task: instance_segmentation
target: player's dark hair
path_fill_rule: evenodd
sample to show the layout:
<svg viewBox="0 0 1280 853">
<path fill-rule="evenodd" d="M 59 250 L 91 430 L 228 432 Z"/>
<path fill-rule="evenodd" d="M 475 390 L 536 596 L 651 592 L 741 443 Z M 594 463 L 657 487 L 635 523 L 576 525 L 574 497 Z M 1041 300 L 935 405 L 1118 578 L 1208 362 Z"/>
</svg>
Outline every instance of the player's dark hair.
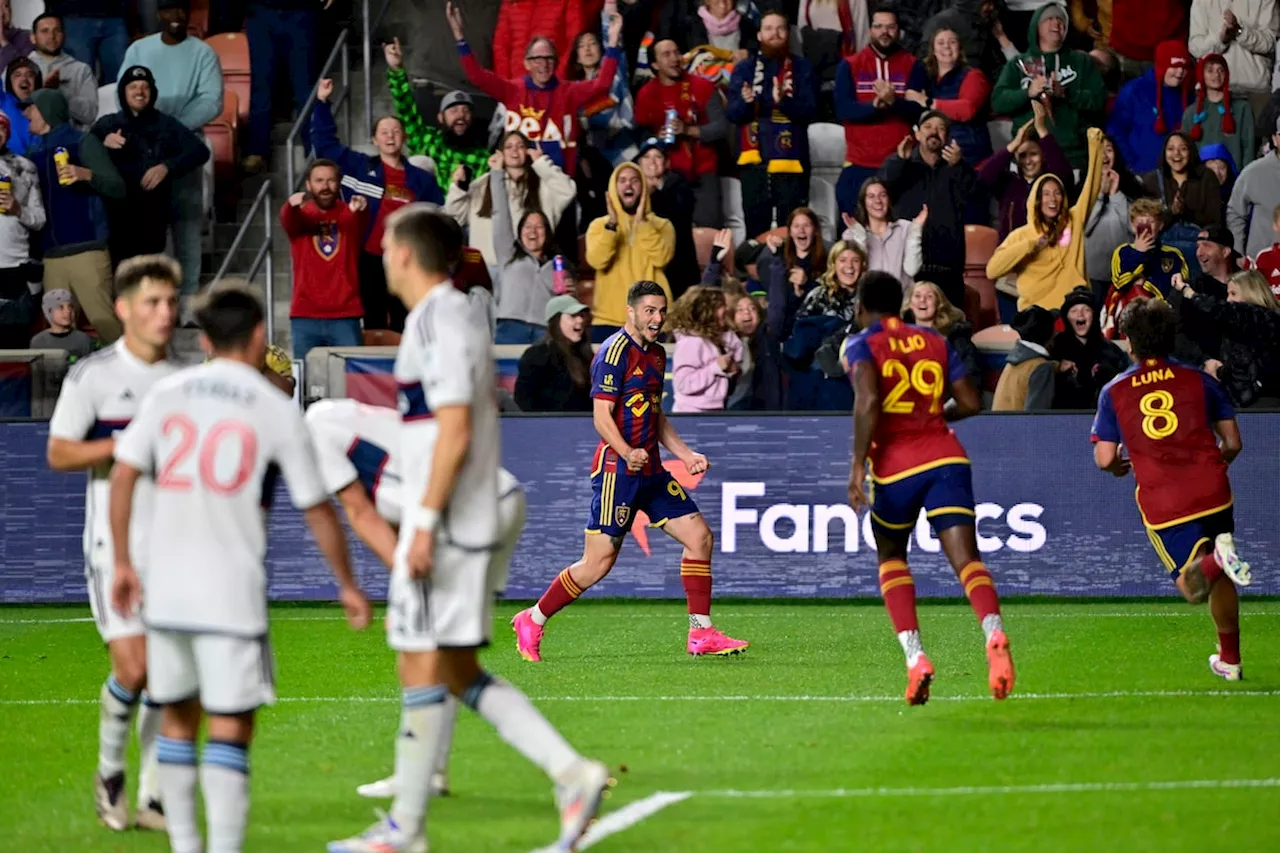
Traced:
<svg viewBox="0 0 1280 853">
<path fill-rule="evenodd" d="M 117 268 L 114 278 L 113 287 L 115 298 L 128 297 L 137 291 L 144 280 L 165 283 L 180 289 L 182 278 L 181 266 L 174 260 L 166 255 L 155 255 L 139 255 L 122 262 Z"/>
<path fill-rule="evenodd" d="M 655 296 L 666 298 L 666 293 L 658 283 L 650 280 L 641 280 L 636 282 L 629 288 L 627 298 L 627 303 L 629 307 L 633 307 L 646 297 Z"/>
<path fill-rule="evenodd" d="M 462 230 L 456 221 L 437 206 L 419 203 L 403 207 L 387 218 L 386 229 L 396 242 L 408 244 L 412 252 L 416 263 L 424 272 L 445 275 L 450 275 L 459 262 L 463 246 Z"/>
<path fill-rule="evenodd" d="M 308 167 L 305 174 L 305 180 L 309 181 L 315 171 L 320 168 L 330 168 L 336 171 L 340 179 L 342 172 L 341 167 L 334 160 L 323 158 L 316 158 Z"/>
<path fill-rule="evenodd" d="M 1174 309 L 1162 299 L 1139 299 L 1125 308 L 1120 317 L 1119 323 L 1121 332 L 1128 340 L 1134 354 L 1139 358 L 1167 358 L 1174 350 L 1177 324 Z"/>
<path fill-rule="evenodd" d="M 265 313 L 262 301 L 254 292 L 241 285 L 226 285 L 213 288 L 201 297 L 195 309 L 195 319 L 198 326 L 208 339 L 215 351 L 223 352 L 242 348 L 248 344 L 256 328 L 264 322 Z"/>
<path fill-rule="evenodd" d="M 873 270 L 864 273 L 858 284 L 858 299 L 865 311 L 887 317 L 899 315 L 903 300 L 903 287 L 898 278 L 886 272 Z"/>
</svg>

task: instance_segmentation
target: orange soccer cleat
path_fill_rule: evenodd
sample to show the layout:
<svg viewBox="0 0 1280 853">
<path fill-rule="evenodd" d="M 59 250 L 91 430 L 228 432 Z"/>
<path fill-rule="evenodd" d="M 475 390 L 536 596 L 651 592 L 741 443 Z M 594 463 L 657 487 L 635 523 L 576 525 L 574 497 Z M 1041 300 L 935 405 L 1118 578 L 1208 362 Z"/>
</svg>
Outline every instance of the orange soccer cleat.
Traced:
<svg viewBox="0 0 1280 853">
<path fill-rule="evenodd" d="M 1007 637 L 1003 631 L 994 631 L 987 642 L 986 651 L 989 663 L 989 683 L 993 697 L 997 700 L 1003 700 L 1012 693 L 1015 681 L 1015 672 Z"/>
<path fill-rule="evenodd" d="M 908 685 L 905 696 L 908 705 L 923 705 L 928 701 L 931 682 L 934 677 L 934 670 L 927 656 L 921 653 L 908 671 Z"/>
</svg>

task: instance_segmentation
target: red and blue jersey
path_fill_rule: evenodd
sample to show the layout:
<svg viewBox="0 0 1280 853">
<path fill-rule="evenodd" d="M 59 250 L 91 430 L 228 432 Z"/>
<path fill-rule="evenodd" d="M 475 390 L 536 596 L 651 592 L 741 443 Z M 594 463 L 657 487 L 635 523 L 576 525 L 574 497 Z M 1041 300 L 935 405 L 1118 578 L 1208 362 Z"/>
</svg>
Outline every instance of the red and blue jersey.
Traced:
<svg viewBox="0 0 1280 853">
<path fill-rule="evenodd" d="M 870 326 L 846 341 L 843 353 L 851 371 L 858 362 L 869 362 L 877 372 L 881 408 L 869 455 L 873 480 L 884 485 L 930 469 L 950 464 L 969 464 L 967 453 L 947 424 L 943 415 L 949 384 L 965 377 L 964 365 L 947 340 L 933 330 L 912 325 L 892 316 Z"/>
<path fill-rule="evenodd" d="M 630 447 L 646 449 L 649 456 L 648 464 L 638 473 L 644 476 L 663 471 L 660 459 L 659 440 L 662 413 L 661 406 L 666 366 L 666 353 L 662 346 L 655 344 L 644 347 L 634 341 L 624 329 L 611 336 L 601 345 L 592 362 L 592 397 L 615 403 L 613 416 L 624 440 Z M 606 466 L 613 471 L 618 464 L 617 456 L 602 439 L 593 460 L 593 473 Z"/>
<path fill-rule="evenodd" d="M 1213 378 L 1199 370 L 1168 360 L 1148 358 L 1114 379 L 1101 391 L 1091 439 L 1125 445 L 1137 483 L 1136 498 L 1145 525 L 1158 530 L 1218 512 L 1233 505 L 1231 488 L 1213 425 L 1236 416 L 1222 386 Z"/>
</svg>

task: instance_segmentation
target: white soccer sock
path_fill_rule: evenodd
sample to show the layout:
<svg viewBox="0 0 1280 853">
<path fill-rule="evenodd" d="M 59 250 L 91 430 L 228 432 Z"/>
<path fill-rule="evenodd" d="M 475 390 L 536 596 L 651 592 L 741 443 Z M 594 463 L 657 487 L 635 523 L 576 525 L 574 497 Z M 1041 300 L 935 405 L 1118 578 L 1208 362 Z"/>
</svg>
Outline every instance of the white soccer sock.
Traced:
<svg viewBox="0 0 1280 853">
<path fill-rule="evenodd" d="M 709 628 L 714 627 L 710 616 L 705 614 L 689 614 L 689 626 L 691 630 Z"/>
<path fill-rule="evenodd" d="M 542 612 L 536 603 L 534 606 L 529 609 L 529 613 L 533 622 L 540 626 L 544 626 L 550 618 Z"/>
<path fill-rule="evenodd" d="M 493 726 L 504 740 L 547 774 L 552 780 L 556 780 L 581 757 L 531 703 L 523 693 L 506 681 L 482 672 L 480 676 L 464 693 L 461 701 L 474 710 Z"/>
<path fill-rule="evenodd" d="M 249 807 L 249 765 L 246 745 L 210 740 L 205 743 L 200 770 L 200 779 L 204 797 L 209 853 L 241 853 L 243 845 Z"/>
<path fill-rule="evenodd" d="M 906 657 L 908 667 L 913 666 L 923 651 L 920 636 L 918 629 L 899 632 L 897 636 Z"/>
<path fill-rule="evenodd" d="M 137 732 L 140 748 L 140 768 L 137 798 L 139 809 L 144 808 L 153 800 L 161 800 L 157 775 L 158 766 L 157 762 L 156 741 L 160 728 L 163 714 L 161 706 L 153 704 L 145 692 L 141 696 L 141 705 L 137 717 Z"/>
<path fill-rule="evenodd" d="M 447 774 L 449 760 L 457 719 L 459 707 L 459 701 L 451 695 L 446 695 L 445 708 L 438 740 L 437 752 L 433 772 L 437 774 Z"/>
<path fill-rule="evenodd" d="M 981 626 L 986 640 L 990 641 L 992 634 L 998 631 L 1003 632 L 1002 617 L 998 614 L 989 614 L 981 621 Z"/>
<path fill-rule="evenodd" d="M 172 853 L 201 853 L 203 845 L 197 819 L 196 789 L 198 773 L 195 742 L 187 740 L 177 740 L 159 736 L 156 740 L 157 774 L 159 797 L 163 803 Z"/>
<path fill-rule="evenodd" d="M 425 687 L 404 688 L 402 695 L 402 719 L 395 752 L 395 767 L 396 793 L 391 810 L 391 816 L 401 831 L 410 836 L 423 832 L 432 772 L 435 766 L 447 715 L 447 688 L 443 685 Z"/>
<path fill-rule="evenodd" d="M 131 723 L 137 709 L 138 695 L 127 690 L 111 674 L 104 683 L 100 693 L 100 713 L 98 774 L 106 780 L 124 771 L 126 764 L 126 751 L 129 740 Z"/>
</svg>

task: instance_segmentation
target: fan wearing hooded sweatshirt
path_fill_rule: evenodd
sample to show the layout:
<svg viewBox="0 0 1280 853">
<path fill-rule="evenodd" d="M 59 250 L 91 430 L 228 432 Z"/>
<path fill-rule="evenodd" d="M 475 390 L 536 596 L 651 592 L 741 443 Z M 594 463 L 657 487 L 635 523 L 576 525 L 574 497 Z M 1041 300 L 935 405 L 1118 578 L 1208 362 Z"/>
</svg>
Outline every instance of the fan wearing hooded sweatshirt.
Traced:
<svg viewBox="0 0 1280 853">
<path fill-rule="evenodd" d="M 135 64 L 120 75 L 117 87 L 120 112 L 102 117 L 95 122 L 89 133 L 102 141 L 127 187 L 124 200 L 107 202 L 111 258 L 117 264 L 137 255 L 163 253 L 172 217 L 171 195 L 175 181 L 203 165 L 209 157 L 209 150 L 202 140 L 175 118 L 156 109 L 157 89 L 151 70 Z"/>
<path fill-rule="evenodd" d="M 1103 132 L 1095 127 L 1088 131 L 1089 153 L 1088 168 L 1081 194 L 1073 206 L 1067 208 L 1067 193 L 1060 179 L 1050 174 L 1042 174 L 1032 186 L 1028 199 L 1028 224 L 1014 230 L 996 249 L 986 267 L 987 276 L 993 280 L 1015 272 L 1019 311 L 1034 305 L 1051 310 L 1058 310 L 1069 291 L 1086 280 L 1085 257 L 1085 223 L 1101 189 Z"/>
<path fill-rule="evenodd" d="M 1032 95 L 1042 95 L 1049 108 L 1054 135 L 1074 168 L 1084 167 L 1089 160 L 1085 129 L 1097 124 L 1106 99 L 1105 85 L 1094 61 L 1087 53 L 1067 48 L 1065 44 L 1067 22 L 1065 9 L 1054 2 L 1035 11 L 1028 30 L 1029 49 L 1008 62 L 997 81 L 992 94 L 991 109 L 994 114 L 1010 116 L 1016 128 L 1033 119 Z"/>
<path fill-rule="evenodd" d="M 1245 99 L 1233 99 L 1230 91 L 1231 77 L 1228 65 L 1220 54 L 1210 54 L 1202 57 L 1197 66 L 1195 100 L 1184 112 L 1180 128 L 1197 143 L 1203 160 L 1211 159 L 1206 154 L 1206 146 L 1216 143 L 1225 145 L 1237 172 L 1253 161 L 1256 154 L 1255 122 L 1252 108 Z"/>
<path fill-rule="evenodd" d="M 1156 168 L 1166 135 L 1178 126 L 1192 99 L 1191 60 L 1184 43 L 1170 40 L 1157 45 L 1155 67 L 1123 85 L 1107 120 L 1106 133 L 1115 141 L 1129 166 L 1140 174 Z"/>
<path fill-rule="evenodd" d="M 671 293 L 664 270 L 674 255 L 676 240 L 675 230 L 671 222 L 652 213 L 646 182 L 638 166 L 630 162 L 618 166 L 611 175 L 607 196 L 610 214 L 593 220 L 586 231 L 585 261 L 597 272 L 593 305 L 593 325 L 600 327 L 621 327 L 626 321 L 626 294 L 631 285 L 640 280 L 656 281 L 663 289 L 670 303 Z M 598 338 L 600 331 L 592 334 Z"/>
<path fill-rule="evenodd" d="M 30 98 L 33 93 L 43 87 L 43 78 L 38 66 L 28 58 L 22 57 L 11 62 L 6 68 L 4 78 L 4 92 L 0 93 L 0 110 L 9 118 L 11 131 L 8 147 L 15 154 L 24 155 L 31 142 L 31 134 L 29 128 L 29 121 L 24 111 L 30 104 Z"/>
</svg>

